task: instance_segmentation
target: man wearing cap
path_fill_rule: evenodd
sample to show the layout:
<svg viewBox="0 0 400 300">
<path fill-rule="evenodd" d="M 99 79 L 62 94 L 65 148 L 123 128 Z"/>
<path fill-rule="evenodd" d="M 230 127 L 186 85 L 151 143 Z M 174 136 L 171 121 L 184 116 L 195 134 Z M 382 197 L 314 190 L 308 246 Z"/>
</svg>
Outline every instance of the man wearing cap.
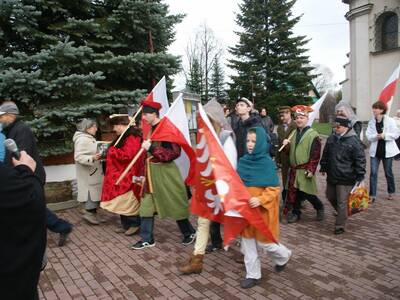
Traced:
<svg viewBox="0 0 400 300">
<path fill-rule="evenodd" d="M 243 97 L 237 100 L 235 109 L 240 119 L 234 124 L 232 128 L 235 134 L 236 138 L 237 157 L 238 159 L 244 155 L 246 151 L 246 144 L 247 132 L 250 128 L 257 127 L 263 127 L 262 121 L 259 116 L 255 116 L 250 114 L 252 110 L 253 106 L 252 102 L 246 98 Z M 267 135 L 269 136 L 269 132 L 270 131 L 266 130 Z"/>
<path fill-rule="evenodd" d="M 287 139 L 292 132 L 296 129 L 296 125 L 292 118 L 291 112 L 291 108 L 288 106 L 280 106 L 279 109 L 279 116 L 281 123 L 278 125 L 277 130 L 279 146 L 279 149 L 282 145 L 283 140 Z M 287 192 L 287 184 L 289 171 L 290 167 L 289 156 L 286 151 L 282 151 L 277 153 L 276 160 L 277 164 L 281 169 L 281 176 L 283 189 L 282 192 L 282 196 L 283 202 L 285 201 Z"/>
<path fill-rule="evenodd" d="M 142 148 L 147 151 L 146 168 L 146 179 L 144 191 L 140 205 L 140 234 L 141 240 L 132 246 L 132 249 L 137 250 L 155 246 L 153 234 L 154 222 L 154 214 L 157 213 L 160 218 L 170 218 L 175 219 L 179 228 L 183 235 L 183 239 L 182 244 L 187 245 L 195 241 L 196 232 L 189 221 L 188 201 L 186 188 L 179 170 L 174 162 L 181 154 L 181 149 L 178 144 L 167 142 L 151 142 L 149 139 L 152 133 L 157 127 L 160 121 L 159 114 L 161 107 L 160 103 L 149 101 L 142 101 L 144 121 L 152 126 L 147 138 L 142 144 Z"/>
<path fill-rule="evenodd" d="M 313 111 L 311 107 L 302 105 L 296 105 L 291 109 L 294 114 L 296 126 L 296 130 L 290 139 L 285 139 L 282 144 L 285 145 L 285 151 L 289 152 L 290 170 L 288 187 L 288 193 L 284 212 L 289 214 L 287 216 L 288 223 L 293 223 L 299 221 L 301 214 L 301 201 L 308 200 L 313 206 L 317 213 L 317 220 L 322 221 L 324 217 L 324 207 L 317 195 L 317 188 L 315 174 L 320 159 L 321 147 L 321 142 L 316 131 L 307 125 L 309 112 Z"/>
<path fill-rule="evenodd" d="M 35 174 L 40 180 L 43 186 L 46 181 L 46 174 L 38 150 L 35 137 L 29 126 L 20 120 L 18 107 L 13 101 L 4 101 L 0 107 L 0 122 L 4 128 L 3 130 L 7 138 L 13 139 L 17 145 L 19 150 L 20 151 L 24 150 L 35 160 L 37 165 L 35 170 Z M 52 231 L 60 234 L 58 246 L 64 246 L 68 236 L 72 230 L 72 225 L 68 222 L 60 218 L 48 209 L 46 209 L 46 224 L 48 229 Z M 7 150 L 4 163 L 12 168 L 12 154 Z"/>
<path fill-rule="evenodd" d="M 363 145 L 353 128 L 352 130 L 351 120 L 343 116 L 338 115 L 335 120 L 335 131 L 327 140 L 320 163 L 321 166 L 320 171 L 323 175 L 327 174 L 327 180 L 326 195 L 329 201 L 337 212 L 334 234 L 340 234 L 344 233 L 347 216 L 347 200 L 354 185 L 363 182 L 366 171 L 366 160 Z"/>
</svg>

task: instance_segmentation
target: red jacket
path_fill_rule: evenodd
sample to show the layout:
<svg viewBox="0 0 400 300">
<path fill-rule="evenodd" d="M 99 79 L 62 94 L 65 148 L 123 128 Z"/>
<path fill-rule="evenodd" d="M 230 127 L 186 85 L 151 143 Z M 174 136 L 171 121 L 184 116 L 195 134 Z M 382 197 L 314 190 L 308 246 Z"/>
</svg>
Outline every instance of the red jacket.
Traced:
<svg viewBox="0 0 400 300">
<path fill-rule="evenodd" d="M 103 183 L 103 185 L 101 201 L 109 201 L 120 195 L 132 190 L 139 201 L 140 199 L 139 195 L 142 186 L 132 183 L 132 176 L 144 176 L 144 160 L 145 154 L 142 155 L 124 178 L 119 185 L 115 185 L 115 183 L 119 177 L 140 149 L 141 147 L 141 138 L 131 135 L 127 136 L 121 148 L 118 148 L 111 146 L 108 151 L 106 161 L 106 171 Z"/>
</svg>

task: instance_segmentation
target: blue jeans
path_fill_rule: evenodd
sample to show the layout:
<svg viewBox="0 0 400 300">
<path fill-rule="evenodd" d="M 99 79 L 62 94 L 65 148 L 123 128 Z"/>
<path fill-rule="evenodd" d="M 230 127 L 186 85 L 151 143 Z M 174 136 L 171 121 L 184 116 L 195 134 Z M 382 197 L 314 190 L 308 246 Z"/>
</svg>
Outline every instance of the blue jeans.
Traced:
<svg viewBox="0 0 400 300">
<path fill-rule="evenodd" d="M 154 217 L 141 217 L 140 226 L 140 236 L 143 242 L 154 242 L 153 229 L 154 231 Z M 187 237 L 196 232 L 195 230 L 188 219 L 184 219 L 182 220 L 176 220 L 176 222 L 180 230 L 184 237 Z"/>
<path fill-rule="evenodd" d="M 72 229 L 72 224 L 58 217 L 57 215 L 47 208 L 46 209 L 46 224 L 48 229 L 53 232 L 58 233 L 67 233 L 71 231 Z"/>
<path fill-rule="evenodd" d="M 377 193 L 377 185 L 378 173 L 380 161 L 384 162 L 383 163 L 384 170 L 387 183 L 387 191 L 390 195 L 395 193 L 395 182 L 392 170 L 392 166 L 393 158 L 383 158 L 371 157 L 370 160 L 371 165 L 370 178 L 370 192 L 369 192 L 371 197 L 376 197 Z"/>
</svg>

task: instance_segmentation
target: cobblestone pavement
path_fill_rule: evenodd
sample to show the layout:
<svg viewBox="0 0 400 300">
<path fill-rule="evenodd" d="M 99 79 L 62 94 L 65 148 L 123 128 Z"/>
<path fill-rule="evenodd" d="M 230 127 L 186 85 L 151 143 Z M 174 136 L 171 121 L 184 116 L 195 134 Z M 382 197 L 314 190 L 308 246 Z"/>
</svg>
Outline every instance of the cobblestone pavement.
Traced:
<svg viewBox="0 0 400 300">
<path fill-rule="evenodd" d="M 262 267 L 263 277 L 259 285 L 249 290 L 242 290 L 238 284 L 244 273 L 244 265 L 235 263 L 233 257 L 238 254 L 237 246 L 227 252 L 222 251 L 206 255 L 204 270 L 200 275 L 180 276 L 177 269 L 178 264 L 185 260 L 193 249 L 192 245 L 186 247 L 180 244 L 181 238 L 176 223 L 170 220 L 157 220 L 155 226 L 156 247 L 138 251 L 128 248 L 132 243 L 138 240 L 138 236 L 128 237 L 113 232 L 119 218 L 106 213 L 108 221 L 106 225 L 90 226 L 83 222 L 77 208 L 59 213 L 60 216 L 71 221 L 76 226 L 68 243 L 62 248 L 56 247 L 57 235 L 49 233 L 48 255 L 49 263 L 40 280 L 40 299 L 223 299 L 389 299 L 400 299 L 400 196 L 393 201 L 386 200 L 386 183 L 382 169 L 380 170 L 378 200 L 369 210 L 351 217 L 345 234 L 338 236 L 333 235 L 334 218 L 332 209 L 324 195 L 325 185 L 324 178 L 319 178 L 319 194 L 326 207 L 326 219 L 322 222 L 316 222 L 314 209 L 306 203 L 302 220 L 296 224 L 281 224 L 281 242 L 293 250 L 294 254 L 286 269 L 279 274 L 274 272 L 271 264 L 266 255 L 262 255 Z M 399 162 L 394 162 L 394 169 L 397 187 L 400 188 Z M 192 217 L 192 223 L 196 225 L 196 218 Z"/>
</svg>

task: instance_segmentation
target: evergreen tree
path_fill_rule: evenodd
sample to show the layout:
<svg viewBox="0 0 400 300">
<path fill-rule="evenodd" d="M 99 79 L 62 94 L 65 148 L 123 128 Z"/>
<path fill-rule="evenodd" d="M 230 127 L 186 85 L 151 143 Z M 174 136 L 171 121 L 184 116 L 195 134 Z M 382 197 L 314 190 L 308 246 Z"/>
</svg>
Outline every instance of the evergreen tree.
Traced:
<svg viewBox="0 0 400 300">
<path fill-rule="evenodd" d="M 310 99 L 306 96 L 311 86 L 312 76 L 308 75 L 312 69 L 309 65 L 309 60 L 303 47 L 307 42 L 304 36 L 293 36 L 293 28 L 300 18 L 292 16 L 291 9 L 297 0 L 244 0 L 240 6 L 240 12 L 237 17 L 236 23 L 243 29 L 239 32 L 239 42 L 228 51 L 235 57 L 229 61 L 229 66 L 238 74 L 231 76 L 232 82 L 230 86 L 230 96 L 236 98 L 243 96 L 254 100 L 256 106 L 267 106 L 273 113 L 277 105 L 294 105 L 300 103 L 309 103 Z"/>
<path fill-rule="evenodd" d="M 8 0 L 0 3 L 0 99 L 16 101 L 26 120 L 30 122 L 39 140 L 42 155 L 67 153 L 72 149 L 72 135 L 75 129 L 75 123 L 84 117 L 96 117 L 103 113 L 109 113 L 126 108 L 127 104 L 138 102 L 159 78 L 165 75 L 172 75 L 178 71 L 180 62 L 178 58 L 165 53 L 167 48 L 172 42 L 174 37 L 174 25 L 182 20 L 182 15 L 168 15 L 168 6 L 157 0 L 150 1 L 124 0 L 82 0 L 72 1 L 32 0 Z"/>
<path fill-rule="evenodd" d="M 224 79 L 224 73 L 220 60 L 220 56 L 217 56 L 214 61 L 210 85 L 210 94 L 212 97 L 216 97 L 218 101 L 223 102 L 226 98 L 225 86 Z"/>
<path fill-rule="evenodd" d="M 203 95 L 204 86 L 202 69 L 199 61 L 195 56 L 192 60 L 191 65 L 186 83 L 187 88 L 191 91 L 189 92 L 195 93 L 201 96 Z"/>
</svg>

